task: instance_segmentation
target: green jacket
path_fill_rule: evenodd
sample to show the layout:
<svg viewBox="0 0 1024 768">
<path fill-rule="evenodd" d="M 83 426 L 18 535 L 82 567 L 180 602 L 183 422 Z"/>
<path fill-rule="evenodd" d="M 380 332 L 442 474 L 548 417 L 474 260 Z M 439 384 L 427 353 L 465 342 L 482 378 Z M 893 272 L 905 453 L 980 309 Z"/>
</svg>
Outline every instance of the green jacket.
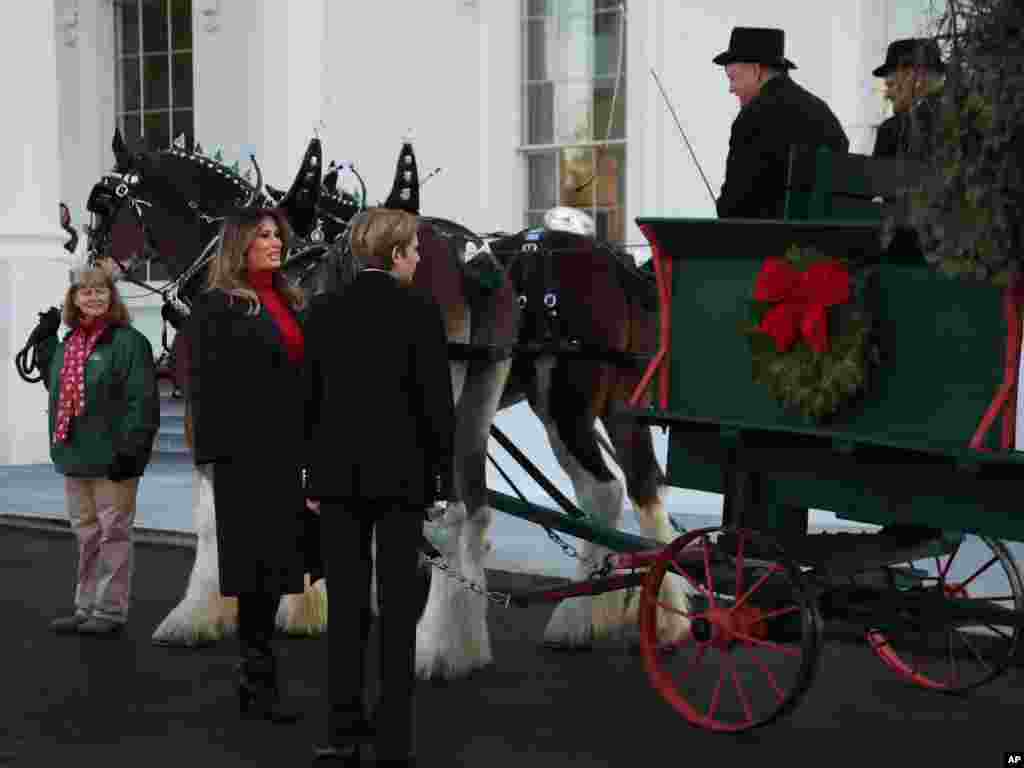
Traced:
<svg viewBox="0 0 1024 768">
<path fill-rule="evenodd" d="M 67 336 L 59 343 L 55 334 L 39 344 L 36 353 L 49 395 L 49 429 L 51 458 L 60 474 L 81 477 L 106 477 L 116 472 L 115 479 L 141 477 L 150 459 L 154 439 L 159 428 L 160 416 L 155 364 L 152 347 L 144 335 L 130 326 L 112 327 L 105 330 L 86 364 L 85 375 L 86 402 L 82 415 L 72 421 L 70 440 L 54 445 L 53 438 L 60 388 L 59 384 Z"/>
</svg>

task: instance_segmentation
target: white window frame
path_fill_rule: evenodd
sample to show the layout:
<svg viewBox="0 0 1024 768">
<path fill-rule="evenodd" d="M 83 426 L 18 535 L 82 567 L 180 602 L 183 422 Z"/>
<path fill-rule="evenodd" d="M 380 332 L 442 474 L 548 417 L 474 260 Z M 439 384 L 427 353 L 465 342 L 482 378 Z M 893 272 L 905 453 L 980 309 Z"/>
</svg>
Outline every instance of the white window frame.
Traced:
<svg viewBox="0 0 1024 768">
<path fill-rule="evenodd" d="M 624 164 L 628 165 L 628 136 L 626 132 L 626 106 L 625 82 L 627 73 L 626 62 L 628 55 L 623 46 L 623 59 L 617 62 L 617 72 L 587 79 L 545 80 L 529 80 L 529 58 L 527 30 L 530 21 L 557 19 L 556 15 L 528 15 L 528 0 L 520 0 L 519 28 L 520 32 L 520 91 L 522 119 L 518 151 L 523 160 L 524 190 L 523 220 L 526 227 L 537 226 L 547 208 L 533 207 L 529 165 L 531 157 L 550 156 L 554 162 L 554 188 L 552 195 L 555 205 L 559 205 L 562 176 L 560 157 L 562 151 L 572 149 L 592 149 L 621 147 Z M 544 83 L 555 85 L 569 83 L 586 84 L 593 93 L 596 84 L 603 80 L 609 80 L 615 87 L 616 73 L 619 79 L 617 99 L 621 101 L 622 118 L 622 137 L 595 140 L 543 143 L 529 143 L 527 133 L 530 118 L 529 87 Z M 598 205 L 598 194 L 594 195 L 592 206 L 584 210 L 598 222 L 598 213 L 617 210 L 623 218 L 622 227 L 625 234 L 626 226 L 625 167 L 619 172 L 622 183 L 619 190 L 618 205 L 613 208 Z M 618 4 L 610 7 L 592 9 L 593 17 L 620 15 Z M 557 139 L 559 133 L 558 118 L 558 106 L 556 102 L 552 115 L 553 127 L 552 138 Z M 608 129 L 608 123 L 604 125 L 593 125 L 592 130 L 604 134 Z M 618 18 L 620 36 L 625 36 L 624 18 Z M 597 154 L 592 153 L 592 168 Z"/>
</svg>

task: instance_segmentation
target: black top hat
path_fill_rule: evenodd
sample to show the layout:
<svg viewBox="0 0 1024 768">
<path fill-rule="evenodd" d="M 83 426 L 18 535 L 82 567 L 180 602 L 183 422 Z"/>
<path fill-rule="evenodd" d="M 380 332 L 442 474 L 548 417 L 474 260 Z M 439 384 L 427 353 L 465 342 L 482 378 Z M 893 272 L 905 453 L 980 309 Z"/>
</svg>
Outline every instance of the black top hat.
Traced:
<svg viewBox="0 0 1024 768">
<path fill-rule="evenodd" d="M 730 35 L 729 49 L 714 58 L 713 63 L 724 66 L 734 62 L 758 63 L 785 69 L 795 69 L 796 65 L 784 56 L 785 33 L 782 29 L 766 28 L 735 27 Z"/>
<path fill-rule="evenodd" d="M 877 77 L 884 77 L 899 67 L 904 66 L 920 65 L 932 71 L 940 74 L 945 72 L 938 45 L 934 40 L 927 38 L 911 38 L 894 41 L 888 47 L 885 62 L 880 66 L 873 70 L 873 75 Z"/>
</svg>

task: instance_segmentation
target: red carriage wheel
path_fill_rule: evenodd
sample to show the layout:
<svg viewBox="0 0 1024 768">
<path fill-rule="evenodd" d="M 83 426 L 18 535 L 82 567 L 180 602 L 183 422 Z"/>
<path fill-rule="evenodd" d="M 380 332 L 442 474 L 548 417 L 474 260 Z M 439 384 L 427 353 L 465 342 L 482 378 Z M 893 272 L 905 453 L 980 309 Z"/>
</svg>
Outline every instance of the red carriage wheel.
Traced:
<svg viewBox="0 0 1024 768">
<path fill-rule="evenodd" d="M 640 609 L 641 651 L 647 673 L 657 692 L 692 725 L 716 732 L 741 732 L 767 724 L 792 710 L 812 683 L 818 667 L 823 627 L 817 604 L 800 571 L 775 542 L 763 534 L 746 529 L 708 528 L 689 532 L 668 545 L 648 572 L 641 596 Z M 659 599 L 664 580 L 671 573 L 683 578 L 690 586 L 689 635 L 675 645 L 676 653 L 666 654 L 657 634 L 659 613 L 678 611 Z"/>
<path fill-rule="evenodd" d="M 895 672 L 920 687 L 949 694 L 959 694 L 994 680 L 1012 665 L 1021 632 L 1019 627 L 981 622 L 969 627 L 915 625 L 913 616 L 901 618 L 899 627 L 869 628 L 866 633 L 868 643 L 879 659 Z M 1000 540 L 966 535 L 950 554 L 885 569 L 889 587 L 905 593 L 935 594 L 952 601 L 985 599 L 991 606 L 1018 611 L 1024 610 L 1024 589 L 1016 561 Z"/>
</svg>

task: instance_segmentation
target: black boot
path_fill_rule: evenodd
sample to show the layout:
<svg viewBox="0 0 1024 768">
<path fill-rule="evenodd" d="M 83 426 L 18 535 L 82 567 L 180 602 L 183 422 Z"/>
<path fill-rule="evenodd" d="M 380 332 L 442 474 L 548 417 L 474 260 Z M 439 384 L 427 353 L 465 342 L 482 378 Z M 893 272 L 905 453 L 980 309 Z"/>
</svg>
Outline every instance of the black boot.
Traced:
<svg viewBox="0 0 1024 768">
<path fill-rule="evenodd" d="M 268 653 L 248 653 L 242 659 L 238 667 L 238 676 L 237 687 L 241 714 L 254 716 L 276 723 L 293 723 L 301 719 L 301 713 L 285 706 L 281 701 L 275 656 Z"/>
</svg>

